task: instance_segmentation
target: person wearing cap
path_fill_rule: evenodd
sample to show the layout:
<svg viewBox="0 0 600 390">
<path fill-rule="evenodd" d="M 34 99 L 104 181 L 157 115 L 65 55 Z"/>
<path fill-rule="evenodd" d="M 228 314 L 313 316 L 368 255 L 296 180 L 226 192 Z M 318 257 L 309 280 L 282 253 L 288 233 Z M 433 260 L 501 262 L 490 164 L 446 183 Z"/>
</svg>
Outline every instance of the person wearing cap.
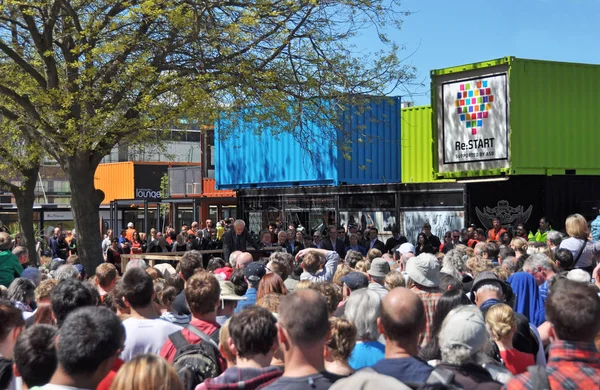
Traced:
<svg viewBox="0 0 600 390">
<path fill-rule="evenodd" d="M 21 275 L 23 271 L 23 268 L 20 263 L 18 257 L 13 254 L 11 250 L 12 246 L 12 239 L 8 233 L 4 232 L 0 232 L 0 285 L 7 287 L 9 287 L 13 280 Z"/>
<path fill-rule="evenodd" d="M 406 266 L 406 271 L 410 284 L 410 288 L 422 301 L 425 309 L 426 319 L 426 325 L 424 330 L 421 334 L 419 343 L 422 347 L 428 344 L 431 340 L 431 329 L 437 304 L 442 294 L 441 290 L 439 290 L 440 276 L 440 266 L 436 258 L 432 254 L 424 253 L 409 259 Z"/>
<path fill-rule="evenodd" d="M 428 222 L 423 225 L 422 233 L 424 233 L 427 239 L 429 244 L 433 247 L 433 253 L 437 253 L 438 252 L 441 245 L 441 242 L 438 236 L 433 235 L 431 230 L 431 226 Z"/>
<path fill-rule="evenodd" d="M 253 262 L 244 268 L 244 275 L 246 280 L 248 284 L 248 288 L 244 296 L 246 299 L 242 301 L 238 302 L 237 308 L 235 309 L 235 313 L 240 312 L 245 306 L 252 305 L 256 304 L 257 298 L 257 289 L 261 279 L 266 273 L 266 269 L 264 265 L 258 262 Z"/>
<path fill-rule="evenodd" d="M 351 272 L 344 277 L 340 279 L 343 284 L 342 292 L 343 298 L 342 302 L 336 310 L 333 315 L 335 317 L 340 317 L 344 316 L 345 312 L 345 304 L 347 300 L 351 295 L 355 291 L 362 289 L 367 288 L 369 284 L 369 279 L 364 273 L 360 272 Z"/>
<path fill-rule="evenodd" d="M 505 302 L 506 299 L 512 292 L 507 284 L 503 282 L 491 271 L 486 271 L 479 274 L 474 280 L 471 288 L 470 295 L 470 300 L 478 306 L 484 317 L 486 316 L 489 308 L 497 304 Z M 531 328 L 527 317 L 515 311 L 517 322 L 517 330 L 513 337 L 513 346 L 518 350 L 525 353 L 529 353 L 535 356 L 537 364 L 545 364 L 545 360 L 540 340 L 536 336 Z M 496 359 L 499 355 L 499 351 L 488 351 Z"/>
<path fill-rule="evenodd" d="M 388 290 L 384 286 L 385 278 L 390 271 L 390 266 L 387 260 L 380 258 L 375 258 L 371 264 L 371 266 L 367 273 L 369 276 L 370 282 L 368 286 L 368 289 L 375 291 L 380 297 L 382 299 L 388 294 Z"/>
<path fill-rule="evenodd" d="M 132 222 L 130 222 L 127 224 L 127 228 L 125 233 L 125 237 L 129 242 L 133 242 L 133 233 L 136 231 Z"/>
<path fill-rule="evenodd" d="M 398 246 L 408 242 L 407 238 L 401 234 L 400 233 L 398 228 L 394 226 L 392 229 L 392 237 L 388 238 L 385 244 L 385 252 L 388 253 L 392 254 L 393 249 Z"/>
<path fill-rule="evenodd" d="M 235 294 L 234 289 L 234 285 L 229 281 L 219 281 L 220 286 L 221 290 L 220 299 L 220 306 L 217 311 L 217 315 L 216 319 L 217 323 L 222 326 L 234 313 L 239 301 L 244 301 L 249 298 Z"/>
<path fill-rule="evenodd" d="M 442 362 L 436 367 L 450 371 L 455 374 L 454 381 L 466 389 L 496 390 L 501 388 L 502 384 L 494 380 L 489 372 L 476 362 L 477 355 L 489 343 L 489 335 L 483 315 L 477 307 L 472 305 L 464 305 L 451 310 L 444 320 L 438 337 L 441 351 Z"/>
<path fill-rule="evenodd" d="M 372 367 L 375 372 L 393 377 L 404 383 L 419 384 L 424 384 L 434 369 L 419 357 L 419 334 L 425 328 L 426 318 L 423 303 L 416 294 L 405 288 L 394 288 L 382 301 L 381 313 L 377 322 L 378 329 L 385 339 L 385 359 L 381 360 Z"/>
</svg>

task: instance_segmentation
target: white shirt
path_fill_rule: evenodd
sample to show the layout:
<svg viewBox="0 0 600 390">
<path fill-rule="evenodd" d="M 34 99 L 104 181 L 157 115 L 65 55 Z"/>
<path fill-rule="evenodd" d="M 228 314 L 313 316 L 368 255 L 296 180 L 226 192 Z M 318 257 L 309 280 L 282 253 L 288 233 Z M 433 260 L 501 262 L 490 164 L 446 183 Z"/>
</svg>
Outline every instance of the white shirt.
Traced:
<svg viewBox="0 0 600 390">
<path fill-rule="evenodd" d="M 125 329 L 125 346 L 120 356 L 120 358 L 127 362 L 137 355 L 145 353 L 150 353 L 159 354 L 162 347 L 167 340 L 169 335 L 181 330 L 183 327 L 161 319 L 145 319 L 129 318 L 122 323 Z"/>
</svg>

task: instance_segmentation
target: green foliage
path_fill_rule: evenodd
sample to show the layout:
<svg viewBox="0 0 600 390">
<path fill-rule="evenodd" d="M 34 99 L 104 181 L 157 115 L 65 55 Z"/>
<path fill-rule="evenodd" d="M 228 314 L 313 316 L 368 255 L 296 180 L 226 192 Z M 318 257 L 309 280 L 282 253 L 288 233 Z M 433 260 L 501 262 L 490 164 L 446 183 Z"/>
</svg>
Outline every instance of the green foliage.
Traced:
<svg viewBox="0 0 600 390">
<path fill-rule="evenodd" d="M 402 66 L 397 56 L 399 48 L 390 42 L 385 29 L 397 29 L 406 13 L 400 12 L 398 0 L 260 0 L 249 2 L 181 0 L 4 0 L 0 6 L 0 112 L 8 119 L 18 124 L 21 132 L 38 141 L 68 172 L 68 158 L 77 153 L 90 152 L 96 163 L 120 140 L 136 142 L 149 136 L 151 131 L 184 116 L 197 118 L 203 123 L 211 123 L 224 111 L 255 107 L 247 112 L 266 126 L 273 122 L 302 139 L 314 137 L 300 125 L 310 120 L 330 121 L 345 104 L 364 94 L 383 94 L 386 87 L 409 81 L 414 77 L 413 68 Z M 369 55 L 358 54 L 347 41 L 362 30 L 375 27 L 387 50 Z M 335 139 L 331 133 L 319 137 Z"/>
</svg>

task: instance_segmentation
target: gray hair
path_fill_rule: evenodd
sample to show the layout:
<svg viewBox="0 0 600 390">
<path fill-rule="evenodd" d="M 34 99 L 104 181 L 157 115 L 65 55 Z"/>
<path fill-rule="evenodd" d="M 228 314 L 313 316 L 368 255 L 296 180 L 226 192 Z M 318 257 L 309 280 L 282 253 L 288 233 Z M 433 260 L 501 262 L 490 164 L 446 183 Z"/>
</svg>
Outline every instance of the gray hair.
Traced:
<svg viewBox="0 0 600 390">
<path fill-rule="evenodd" d="M 364 288 L 352 292 L 345 305 L 345 317 L 354 323 L 357 329 L 357 337 L 373 341 L 379 338 L 379 333 L 377 325 L 377 321 L 381 312 L 381 299 L 375 291 Z"/>
<path fill-rule="evenodd" d="M 517 265 L 517 261 L 516 257 L 512 256 L 510 256 L 505 259 L 503 259 L 502 266 L 503 267 L 510 271 L 512 273 L 516 272 Z"/>
<path fill-rule="evenodd" d="M 440 270 L 440 273 L 444 273 L 450 275 L 460 281 L 462 280 L 462 276 L 458 270 L 452 266 L 448 265 L 444 265 Z"/>
<path fill-rule="evenodd" d="M 28 299 L 30 301 L 34 299 L 35 295 L 35 285 L 29 279 L 23 278 L 15 278 L 8 288 L 7 294 L 7 298 L 12 301 L 12 300 L 27 303 Z"/>
<path fill-rule="evenodd" d="M 269 256 L 270 262 L 274 262 L 283 265 L 288 269 L 288 273 L 291 273 L 293 268 L 294 262 L 294 256 L 287 252 L 279 251 L 275 251 L 277 252 L 274 252 Z"/>
<path fill-rule="evenodd" d="M 228 260 L 232 268 L 234 268 L 236 267 L 237 259 L 242 253 L 241 251 L 235 251 L 231 253 Z"/>
<path fill-rule="evenodd" d="M 145 270 L 150 267 L 149 266 L 147 262 L 146 264 L 146 261 L 142 259 L 132 259 L 127 263 L 125 272 L 130 269 L 135 268 L 141 268 Z M 185 252 L 188 253 L 190 252 Z"/>
<path fill-rule="evenodd" d="M 235 221 L 233 225 L 236 226 L 240 226 L 245 227 L 245 221 L 241 220 L 242 219 L 239 219 L 235 220 Z"/>
<path fill-rule="evenodd" d="M 549 258 L 545 254 L 541 253 L 536 253 L 529 256 L 526 260 L 523 265 L 523 270 L 536 270 L 540 268 L 556 272 L 557 271 L 555 266 Z"/>
<path fill-rule="evenodd" d="M 455 249 L 452 249 L 445 255 L 442 261 L 443 268 L 450 267 L 454 268 L 457 272 L 464 272 L 466 263 L 464 257 L 466 253 L 463 251 Z M 459 279 L 460 281 L 460 276 Z"/>
<path fill-rule="evenodd" d="M 552 230 L 547 233 L 547 239 L 551 244 L 555 246 L 559 246 L 561 243 L 563 239 L 563 237 L 561 233 L 557 231 Z"/>
<path fill-rule="evenodd" d="M 492 291 L 502 294 L 503 293 L 501 288 L 497 285 L 493 284 L 484 284 L 480 286 L 479 286 L 475 292 L 478 293 L 478 292 L 483 290 Z"/>
<path fill-rule="evenodd" d="M 78 278 L 80 274 L 77 268 L 73 265 L 69 264 L 67 264 L 60 266 L 54 273 L 54 278 L 58 280 L 59 281 L 70 279 L 76 279 Z"/>
<path fill-rule="evenodd" d="M 354 250 L 348 250 L 345 257 L 344 262 L 346 264 L 352 268 L 355 268 L 357 263 L 364 260 L 364 259 L 363 255 L 359 252 Z"/>
</svg>

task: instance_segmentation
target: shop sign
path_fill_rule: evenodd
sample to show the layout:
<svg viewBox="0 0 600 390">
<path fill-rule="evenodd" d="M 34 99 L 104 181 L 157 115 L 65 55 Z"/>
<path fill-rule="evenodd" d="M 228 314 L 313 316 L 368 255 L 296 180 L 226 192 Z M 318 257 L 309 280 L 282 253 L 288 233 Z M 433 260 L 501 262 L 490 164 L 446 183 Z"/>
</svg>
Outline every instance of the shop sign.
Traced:
<svg viewBox="0 0 600 390">
<path fill-rule="evenodd" d="M 509 156 L 508 93 L 506 72 L 477 78 L 451 81 L 441 84 L 441 101 L 438 100 L 438 106 L 442 111 L 441 128 L 438 132 L 440 149 L 440 171 L 475 170 L 498 168 L 498 161 L 507 161 Z"/>
</svg>

